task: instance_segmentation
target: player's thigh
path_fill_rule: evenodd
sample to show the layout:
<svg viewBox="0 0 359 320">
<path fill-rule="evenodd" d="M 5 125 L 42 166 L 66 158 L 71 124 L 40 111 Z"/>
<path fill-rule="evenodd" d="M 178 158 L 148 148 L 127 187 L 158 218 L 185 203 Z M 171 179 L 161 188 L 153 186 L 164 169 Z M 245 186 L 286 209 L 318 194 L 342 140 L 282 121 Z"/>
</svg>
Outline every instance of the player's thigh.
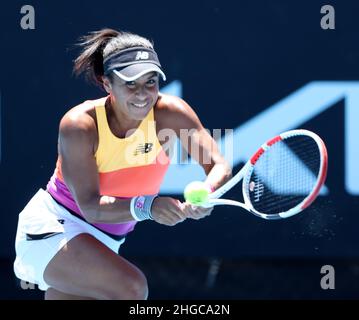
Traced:
<svg viewBox="0 0 359 320">
<path fill-rule="evenodd" d="M 88 234 L 80 234 L 69 241 L 54 257 L 47 266 L 44 273 L 44 279 L 49 286 L 64 293 L 81 296 L 86 296 L 98 299 L 145 299 L 147 296 L 147 282 L 145 277 L 141 271 L 131 263 L 118 255 L 92 236 Z"/>
</svg>

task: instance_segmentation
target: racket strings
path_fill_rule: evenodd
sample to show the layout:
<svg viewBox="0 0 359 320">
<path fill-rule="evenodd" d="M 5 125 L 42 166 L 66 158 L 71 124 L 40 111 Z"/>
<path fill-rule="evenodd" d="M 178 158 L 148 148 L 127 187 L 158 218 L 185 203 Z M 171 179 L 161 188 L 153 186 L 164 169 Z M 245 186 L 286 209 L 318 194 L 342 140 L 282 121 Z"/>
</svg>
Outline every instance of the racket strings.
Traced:
<svg viewBox="0 0 359 320">
<path fill-rule="evenodd" d="M 248 192 L 249 198 L 255 210 L 269 214 L 276 214 L 287 211 L 303 201 L 313 189 L 316 184 L 320 168 L 320 152 L 316 141 L 310 137 L 304 136 L 294 136 L 278 142 L 273 145 L 259 158 L 254 167 L 250 179 L 250 187 Z"/>
</svg>

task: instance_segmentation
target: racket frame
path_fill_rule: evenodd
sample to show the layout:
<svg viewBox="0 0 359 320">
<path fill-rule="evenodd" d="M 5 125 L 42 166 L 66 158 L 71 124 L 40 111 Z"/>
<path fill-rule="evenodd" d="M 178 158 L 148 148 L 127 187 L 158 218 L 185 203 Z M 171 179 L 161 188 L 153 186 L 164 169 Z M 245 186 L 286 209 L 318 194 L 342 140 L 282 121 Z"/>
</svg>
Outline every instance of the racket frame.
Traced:
<svg viewBox="0 0 359 320">
<path fill-rule="evenodd" d="M 253 214 L 264 219 L 275 220 L 290 217 L 302 211 L 310 205 L 315 200 L 319 193 L 320 189 L 324 183 L 326 178 L 328 163 L 327 149 L 322 139 L 316 134 L 308 130 L 302 129 L 297 129 L 284 132 L 269 140 L 260 147 L 241 169 L 236 175 L 215 191 L 209 195 L 209 200 L 203 207 L 209 207 L 217 205 L 229 205 L 241 207 L 247 210 Z M 250 200 L 248 189 L 249 191 L 250 178 L 255 165 L 261 156 L 275 144 L 288 138 L 299 135 L 310 136 L 317 144 L 320 155 L 320 167 L 316 182 L 311 192 L 298 204 L 294 207 L 286 211 L 269 215 L 255 210 Z M 243 179 L 242 190 L 244 204 L 238 201 L 225 199 L 218 199 L 221 197 Z"/>
</svg>

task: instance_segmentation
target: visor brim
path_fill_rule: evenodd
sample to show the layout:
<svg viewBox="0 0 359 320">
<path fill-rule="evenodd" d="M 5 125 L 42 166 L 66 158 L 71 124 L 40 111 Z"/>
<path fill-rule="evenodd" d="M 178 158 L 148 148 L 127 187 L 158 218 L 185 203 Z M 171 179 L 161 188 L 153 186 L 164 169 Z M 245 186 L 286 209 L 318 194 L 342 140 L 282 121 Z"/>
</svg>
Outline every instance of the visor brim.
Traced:
<svg viewBox="0 0 359 320">
<path fill-rule="evenodd" d="M 139 78 L 145 74 L 152 72 L 157 72 L 162 77 L 163 81 L 166 81 L 166 77 L 164 73 L 161 69 L 161 68 L 156 65 L 152 63 L 140 63 L 138 64 L 134 64 L 126 67 L 120 70 L 113 70 L 114 73 L 123 80 L 126 81 L 133 81 Z"/>
</svg>

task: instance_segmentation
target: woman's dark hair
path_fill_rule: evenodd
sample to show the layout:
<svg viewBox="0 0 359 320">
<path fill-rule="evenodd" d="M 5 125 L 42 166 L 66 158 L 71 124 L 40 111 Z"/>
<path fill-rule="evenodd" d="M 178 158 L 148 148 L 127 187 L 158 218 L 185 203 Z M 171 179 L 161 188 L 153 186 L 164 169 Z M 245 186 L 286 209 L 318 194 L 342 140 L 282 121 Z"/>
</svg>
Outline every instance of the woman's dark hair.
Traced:
<svg viewBox="0 0 359 320">
<path fill-rule="evenodd" d="M 84 74 L 87 79 L 97 84 L 102 84 L 102 76 L 104 75 L 103 60 L 109 55 L 117 51 L 132 47 L 137 47 L 139 46 L 153 49 L 153 44 L 147 39 L 138 35 L 128 32 L 124 32 L 106 28 L 98 31 L 91 32 L 87 35 L 80 38 L 80 42 L 76 45 L 82 47 L 82 51 L 79 56 L 75 59 L 73 71 L 77 75 Z"/>
</svg>

